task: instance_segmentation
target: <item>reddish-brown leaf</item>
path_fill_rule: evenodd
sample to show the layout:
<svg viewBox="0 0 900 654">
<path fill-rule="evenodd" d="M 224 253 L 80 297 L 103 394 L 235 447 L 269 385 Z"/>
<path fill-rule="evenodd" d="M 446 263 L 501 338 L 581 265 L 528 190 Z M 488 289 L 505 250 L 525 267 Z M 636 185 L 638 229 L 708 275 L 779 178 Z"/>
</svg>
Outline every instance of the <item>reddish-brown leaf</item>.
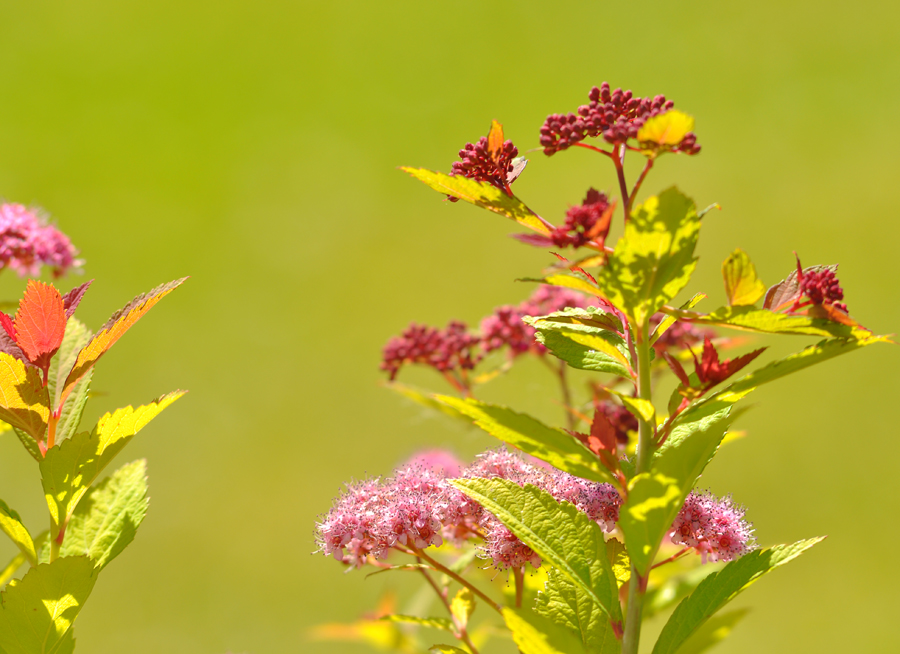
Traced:
<svg viewBox="0 0 900 654">
<path fill-rule="evenodd" d="M 704 341 L 704 347 L 700 362 L 694 355 L 697 375 L 705 390 L 727 379 L 743 368 L 762 353 L 766 348 L 759 349 L 731 360 L 720 361 L 718 353 L 708 337 Z"/>
<path fill-rule="evenodd" d="M 588 447 L 597 454 L 602 450 L 609 452 L 616 452 L 617 444 L 616 430 L 605 413 L 600 407 L 596 407 L 591 426 Z"/>
<path fill-rule="evenodd" d="M 15 340 L 28 360 L 44 372 L 45 378 L 51 359 L 62 343 L 67 319 L 63 300 L 58 290 L 51 285 L 30 279 L 14 320 Z"/>
<path fill-rule="evenodd" d="M 685 388 L 689 388 L 690 384 L 689 377 L 680 362 L 667 352 L 663 350 L 662 356 L 676 376 Z"/>
<path fill-rule="evenodd" d="M 92 284 L 93 280 L 89 280 L 83 284 L 72 289 L 63 296 L 63 302 L 65 309 L 66 317 L 71 318 L 77 308 L 87 289 Z"/>
</svg>

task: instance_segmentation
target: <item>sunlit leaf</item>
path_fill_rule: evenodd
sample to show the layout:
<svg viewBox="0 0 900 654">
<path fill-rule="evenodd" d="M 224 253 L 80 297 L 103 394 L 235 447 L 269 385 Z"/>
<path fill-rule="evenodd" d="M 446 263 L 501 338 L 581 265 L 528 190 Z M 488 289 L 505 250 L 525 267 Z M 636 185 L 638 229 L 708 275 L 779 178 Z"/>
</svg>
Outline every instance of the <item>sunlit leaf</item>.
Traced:
<svg viewBox="0 0 900 654">
<path fill-rule="evenodd" d="M 461 588 L 454 597 L 450 605 L 451 612 L 459 626 L 464 629 L 467 625 L 476 607 L 476 603 L 474 595 L 468 588 Z"/>
<path fill-rule="evenodd" d="M 650 344 L 652 345 L 667 331 L 673 326 L 678 319 L 672 315 L 666 315 L 657 325 L 650 335 Z M 708 296 L 702 293 L 697 293 L 692 298 L 678 308 L 683 311 L 691 309 Z"/>
<path fill-rule="evenodd" d="M 444 618 L 432 617 L 424 618 L 406 615 L 394 614 L 393 615 L 381 616 L 381 620 L 391 622 L 413 624 L 420 626 L 429 627 L 446 631 L 453 632 L 453 626 L 451 620 Z"/>
<path fill-rule="evenodd" d="M 617 654 L 621 649 L 620 641 L 616 637 L 608 618 L 598 606 L 581 590 L 569 581 L 558 569 L 552 568 L 550 572 L 545 588 L 539 593 L 534 608 L 535 612 L 572 632 L 580 642 L 580 647 L 566 652 L 588 652 L 592 654 Z"/>
<path fill-rule="evenodd" d="M 27 365 L 22 361 L 0 351 L 0 419 L 21 430 L 37 442 L 42 441 L 46 432 L 49 414 L 47 390 L 44 386 L 38 369 Z"/>
<path fill-rule="evenodd" d="M 738 247 L 723 263 L 722 271 L 729 305 L 753 305 L 765 294 L 766 288 L 757 275 L 755 267 L 745 252 Z"/>
<path fill-rule="evenodd" d="M 437 191 L 505 216 L 542 234 L 549 234 L 550 230 L 529 208 L 516 197 L 507 195 L 504 191 L 490 184 L 461 176 L 453 176 L 433 171 L 402 166 L 401 169 Z"/>
<path fill-rule="evenodd" d="M 30 564 L 33 566 L 37 564 L 37 560 L 35 546 L 32 538 L 29 532 L 22 523 L 21 519 L 17 512 L 13 510 L 2 500 L 0 500 L 0 530 L 6 534 L 25 556 Z"/>
<path fill-rule="evenodd" d="M 57 407 L 61 388 L 61 384 L 73 367 L 80 351 L 90 341 L 91 333 L 81 322 L 74 318 L 70 318 L 67 323 L 64 338 L 59 350 L 50 367 L 48 377 L 48 393 L 53 407 Z M 80 422 L 88 399 L 93 370 L 89 370 L 74 386 L 61 409 L 55 435 L 55 442 L 59 443 L 74 435 Z"/>
<path fill-rule="evenodd" d="M 42 370 L 46 376 L 51 359 L 59 348 L 63 338 L 66 324 L 66 312 L 62 297 L 57 289 L 51 285 L 30 279 L 14 320 L 15 341 L 30 362 Z"/>
<path fill-rule="evenodd" d="M 694 117 L 677 110 L 671 110 L 649 118 L 639 130 L 637 135 L 637 139 L 645 150 L 667 150 L 681 143 L 685 136 L 694 129 Z"/>
<path fill-rule="evenodd" d="M 643 612 L 646 619 L 674 607 L 680 601 L 691 593 L 706 577 L 724 567 L 725 563 L 715 562 L 707 562 L 683 573 L 674 575 L 664 580 L 657 585 L 649 587 L 645 598 Z"/>
<path fill-rule="evenodd" d="M 766 309 L 760 309 L 750 306 L 721 307 L 708 315 L 687 311 L 663 309 L 665 312 L 680 319 L 696 324 L 725 326 L 738 330 L 765 333 L 844 337 L 864 338 L 870 335 L 870 331 L 857 325 L 849 325 L 818 317 L 803 315 L 776 313 Z"/>
<path fill-rule="evenodd" d="M 625 536 L 625 540 L 632 563 L 642 576 L 646 575 L 662 540 L 681 507 L 682 501 L 682 494 L 677 480 L 658 473 L 640 473 L 628 482 L 628 497 L 620 509 L 619 525 Z"/>
<path fill-rule="evenodd" d="M 4 568 L 0 569 L 0 589 L 7 584 L 21 566 L 26 563 L 27 559 L 25 555 L 20 550 Z"/>
<path fill-rule="evenodd" d="M 680 603 L 665 625 L 653 650 L 653 654 L 675 654 L 696 631 L 714 614 L 750 585 L 770 571 L 792 560 L 824 539 L 814 538 L 789 545 L 779 545 L 747 554 L 723 567 L 721 571 L 711 574 L 700 583 L 694 592 Z"/>
<path fill-rule="evenodd" d="M 514 641 L 522 654 L 569 654 L 586 651 L 580 646 L 578 638 L 569 630 L 538 614 L 528 609 L 513 609 L 508 607 L 503 609 L 503 616 L 507 626 L 512 633 Z"/>
<path fill-rule="evenodd" d="M 572 367 L 576 369 L 614 374 L 627 379 L 631 379 L 631 371 L 623 361 L 623 355 L 610 340 L 616 336 L 614 334 L 610 339 L 558 329 L 552 330 L 538 330 L 535 335 L 535 339 L 546 347 L 552 354 Z"/>
</svg>

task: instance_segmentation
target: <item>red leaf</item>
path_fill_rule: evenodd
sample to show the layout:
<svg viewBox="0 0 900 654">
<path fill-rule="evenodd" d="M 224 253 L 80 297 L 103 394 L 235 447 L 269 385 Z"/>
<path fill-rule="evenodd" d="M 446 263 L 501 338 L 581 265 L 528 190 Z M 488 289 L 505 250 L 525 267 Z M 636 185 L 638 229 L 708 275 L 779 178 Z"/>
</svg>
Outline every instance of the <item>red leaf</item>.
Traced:
<svg viewBox="0 0 900 654">
<path fill-rule="evenodd" d="M 513 238 L 525 244 L 543 248 L 553 246 L 553 241 L 549 238 L 545 236 L 537 234 L 531 234 L 517 233 L 509 235 Z"/>
<path fill-rule="evenodd" d="M 51 359 L 62 343 L 67 319 L 63 300 L 58 290 L 51 285 L 30 279 L 14 321 L 16 342 L 30 362 L 43 370 L 45 381 Z"/>
<path fill-rule="evenodd" d="M 684 385 L 685 389 L 690 387 L 689 377 L 680 362 L 667 352 L 663 351 L 662 356 L 679 380 Z"/>
<path fill-rule="evenodd" d="M 762 353 L 767 348 L 761 348 L 732 360 L 720 361 L 718 353 L 708 337 L 704 341 L 704 347 L 700 362 L 694 355 L 697 376 L 706 390 L 722 382 L 743 368 Z"/>
<path fill-rule="evenodd" d="M 8 315 L 4 312 L 0 312 L 0 323 L 8 336 L 14 341 L 16 340 L 16 332 L 15 327 L 13 323 L 13 319 Z"/>
<path fill-rule="evenodd" d="M 63 296 L 63 302 L 67 319 L 72 317 L 80 302 L 89 286 L 92 284 L 93 280 L 90 280 L 85 283 L 72 289 Z"/>
<path fill-rule="evenodd" d="M 600 407 L 596 407 L 593 420 L 591 426 L 591 431 L 587 445 L 594 453 L 599 455 L 600 451 L 616 452 L 617 446 L 616 430 L 605 413 Z"/>
</svg>

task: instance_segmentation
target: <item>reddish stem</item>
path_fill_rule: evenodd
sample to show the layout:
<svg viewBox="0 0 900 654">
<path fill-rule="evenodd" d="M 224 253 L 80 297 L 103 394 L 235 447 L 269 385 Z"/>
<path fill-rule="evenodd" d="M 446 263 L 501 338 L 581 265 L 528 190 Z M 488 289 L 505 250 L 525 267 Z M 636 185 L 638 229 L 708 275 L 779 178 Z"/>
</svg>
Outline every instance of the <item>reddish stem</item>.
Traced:
<svg viewBox="0 0 900 654">
<path fill-rule="evenodd" d="M 648 156 L 647 162 L 635 185 L 632 190 L 631 194 L 628 199 L 627 213 L 630 214 L 631 209 L 638 193 L 644 180 L 654 163 L 654 159 Z"/>
<path fill-rule="evenodd" d="M 609 157 L 613 157 L 613 153 L 591 145 L 579 142 L 574 144 L 575 146 L 584 148 L 596 152 L 600 153 Z"/>
<path fill-rule="evenodd" d="M 626 150 L 624 145 L 617 145 L 612 159 L 616 169 L 623 203 L 623 209 L 625 213 L 626 224 L 630 216 L 629 197 L 624 172 L 624 157 Z"/>
</svg>

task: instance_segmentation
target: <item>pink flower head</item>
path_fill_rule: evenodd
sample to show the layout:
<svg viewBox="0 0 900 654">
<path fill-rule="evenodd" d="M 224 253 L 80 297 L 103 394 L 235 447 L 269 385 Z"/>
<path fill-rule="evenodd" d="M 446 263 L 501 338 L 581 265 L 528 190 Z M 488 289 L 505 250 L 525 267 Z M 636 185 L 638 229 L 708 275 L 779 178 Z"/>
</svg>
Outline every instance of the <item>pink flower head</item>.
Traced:
<svg viewBox="0 0 900 654">
<path fill-rule="evenodd" d="M 470 478 L 499 478 L 511 480 L 522 486 L 536 472 L 536 468 L 523 461 L 521 457 L 511 452 L 504 447 L 486 451 L 478 455 L 472 465 L 464 471 L 464 476 Z"/>
<path fill-rule="evenodd" d="M 536 316 L 544 316 L 570 307 L 575 308 L 587 308 L 588 302 L 584 295 L 572 290 L 563 287 L 547 285 L 540 285 L 528 299 L 519 305 L 520 312 L 525 315 Z"/>
<path fill-rule="evenodd" d="M 548 238 L 559 248 L 570 247 L 578 248 L 593 240 L 603 244 L 609 231 L 611 214 L 607 211 L 610 207 L 607 195 L 590 187 L 582 204 L 571 208 L 567 211 L 565 224 L 554 229 Z"/>
<path fill-rule="evenodd" d="M 480 181 L 487 182 L 511 195 L 509 188 L 510 178 L 513 174 L 513 161 L 518 155 L 518 150 L 509 139 L 504 141 L 498 151 L 494 153 L 489 152 L 488 137 L 482 137 L 476 144 L 468 143 L 458 152 L 461 160 L 452 164 L 451 175 L 459 175 Z"/>
<path fill-rule="evenodd" d="M 671 540 L 675 543 L 694 548 L 706 558 L 713 560 L 731 561 L 755 549 L 756 545 L 752 525 L 744 519 L 745 509 L 733 503 L 730 497 L 719 499 L 707 492 L 692 491 L 688 496 L 683 507 L 673 523 Z"/>
<path fill-rule="evenodd" d="M 78 252 L 71 243 L 68 237 L 52 225 L 48 224 L 36 211 L 19 204 L 3 203 L 0 207 L 0 270 L 7 267 L 12 268 L 21 276 L 39 277 L 41 265 L 52 266 L 54 277 L 60 277 L 71 268 L 80 266 L 83 262 L 75 258 Z"/>
<path fill-rule="evenodd" d="M 444 477 L 454 477 L 458 475 L 463 465 L 456 456 L 447 450 L 435 449 L 419 452 L 414 455 L 404 465 L 405 468 L 414 467 L 419 467 L 431 471 Z"/>
<path fill-rule="evenodd" d="M 389 372 L 391 380 L 395 378 L 401 367 L 408 363 L 416 363 L 430 366 L 441 372 L 456 370 L 472 370 L 480 358 L 476 351 L 479 341 L 477 337 L 468 333 L 465 323 L 452 320 L 444 330 L 422 325 L 411 324 L 399 337 L 392 337 L 383 349 L 383 359 L 380 368 Z"/>
<path fill-rule="evenodd" d="M 320 551 L 340 561 L 359 567 L 365 563 L 369 554 L 379 557 L 384 554 L 388 546 L 379 533 L 380 521 L 386 501 L 383 491 L 378 479 L 371 479 L 347 487 L 346 491 L 337 501 L 331 510 L 317 526 L 317 540 Z"/>
<path fill-rule="evenodd" d="M 600 526 L 604 532 L 608 533 L 614 530 L 619 517 L 619 509 L 622 503 L 622 499 L 612 485 L 589 481 L 558 470 L 552 470 L 543 489 L 554 497 L 558 501 L 566 501 L 572 504 Z"/>
<path fill-rule="evenodd" d="M 627 140 L 636 138 L 639 130 L 648 119 L 671 110 L 675 104 L 660 94 L 652 98 L 635 98 L 631 91 L 624 91 L 620 88 L 610 92 L 609 83 L 603 82 L 600 87 L 593 87 L 589 94 L 589 104 L 580 106 L 576 114 L 550 114 L 542 127 L 540 141 L 546 155 L 550 155 L 574 145 L 588 137 L 602 136 L 608 143 L 615 145 L 624 144 Z M 696 154 L 700 149 L 693 133 L 688 133 L 676 149 L 689 154 Z"/>
<path fill-rule="evenodd" d="M 527 352 L 536 345 L 534 338 L 535 330 L 521 320 L 524 315 L 518 308 L 507 305 L 496 308 L 493 313 L 482 320 L 480 325 L 482 350 L 486 353 L 505 347 L 509 347 L 511 356 L 514 357 Z"/>
<path fill-rule="evenodd" d="M 484 524 L 485 536 L 482 551 L 498 570 L 521 569 L 529 562 L 535 568 L 540 567 L 542 560 L 531 548 L 526 545 L 495 517 L 491 516 Z"/>
</svg>

